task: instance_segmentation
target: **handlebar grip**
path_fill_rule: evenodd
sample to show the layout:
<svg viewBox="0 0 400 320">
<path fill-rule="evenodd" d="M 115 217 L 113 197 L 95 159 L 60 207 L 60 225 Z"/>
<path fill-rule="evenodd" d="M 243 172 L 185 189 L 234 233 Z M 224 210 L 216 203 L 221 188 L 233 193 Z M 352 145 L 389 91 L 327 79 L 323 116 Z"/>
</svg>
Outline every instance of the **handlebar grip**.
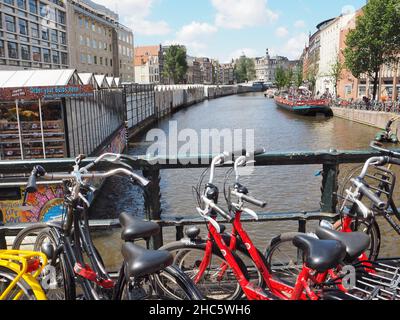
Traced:
<svg viewBox="0 0 400 320">
<path fill-rule="evenodd" d="M 256 199 L 248 196 L 246 195 L 242 195 L 241 198 L 242 200 L 254 205 L 261 208 L 265 208 L 267 204 L 267 203 Z"/>
<path fill-rule="evenodd" d="M 28 182 L 26 188 L 26 192 L 29 193 L 33 193 L 37 192 L 38 188 L 37 189 L 36 178 L 36 173 L 34 172 L 33 171 L 28 180 Z"/>
<path fill-rule="evenodd" d="M 381 210 L 384 210 L 386 206 L 386 203 L 383 201 L 372 192 L 366 185 L 359 181 L 361 184 L 359 187 L 360 192 L 369 199 L 370 199 L 377 208 Z"/>
<path fill-rule="evenodd" d="M 400 165 L 400 159 L 391 157 L 388 162 L 391 164 L 398 165 Z"/>
</svg>

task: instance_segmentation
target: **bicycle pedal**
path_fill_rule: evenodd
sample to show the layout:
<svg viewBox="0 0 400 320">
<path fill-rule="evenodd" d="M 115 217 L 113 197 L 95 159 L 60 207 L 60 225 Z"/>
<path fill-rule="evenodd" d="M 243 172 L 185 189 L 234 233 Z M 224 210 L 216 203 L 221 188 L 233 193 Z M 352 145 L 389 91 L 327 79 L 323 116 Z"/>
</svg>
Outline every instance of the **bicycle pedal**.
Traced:
<svg viewBox="0 0 400 320">
<path fill-rule="evenodd" d="M 75 273 L 83 278 L 96 283 L 98 285 L 105 289 L 112 289 L 115 285 L 113 281 L 112 280 L 99 278 L 94 270 L 91 269 L 89 265 L 82 266 L 81 264 L 77 263 L 76 263 L 74 267 L 74 271 Z"/>
</svg>

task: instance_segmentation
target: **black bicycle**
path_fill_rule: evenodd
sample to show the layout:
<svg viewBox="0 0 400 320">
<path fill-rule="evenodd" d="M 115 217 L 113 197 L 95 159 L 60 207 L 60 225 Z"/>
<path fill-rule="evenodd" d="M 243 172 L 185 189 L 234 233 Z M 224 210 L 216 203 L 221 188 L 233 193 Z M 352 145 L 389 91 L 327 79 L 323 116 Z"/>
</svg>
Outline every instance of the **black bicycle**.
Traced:
<svg viewBox="0 0 400 320">
<path fill-rule="evenodd" d="M 64 188 L 64 206 L 65 210 L 61 221 L 36 224 L 21 231 L 16 237 L 13 245 L 13 249 L 19 249 L 26 239 L 31 236 L 35 237 L 34 250 L 39 250 L 45 253 L 49 258 L 50 264 L 53 268 L 53 276 L 48 274 L 50 286 L 46 293 L 49 299 L 122 300 L 160 299 L 199 300 L 204 298 L 190 279 L 178 267 L 172 266 L 173 258 L 169 252 L 160 250 L 155 251 L 149 250 L 135 244 L 136 240 L 142 239 L 147 240 L 159 232 L 159 226 L 152 222 L 143 221 L 125 213 L 120 215 L 122 230 L 121 236 L 124 241 L 122 252 L 124 260 L 115 282 L 106 270 L 102 259 L 92 240 L 89 227 L 88 210 L 96 195 L 96 190 L 91 182 L 95 179 L 103 179 L 117 175 L 124 175 L 129 177 L 131 182 L 141 187 L 147 193 L 148 180 L 134 173 L 132 168 L 127 162 L 134 163 L 138 159 L 116 154 L 104 154 L 84 167 L 80 167 L 85 156 L 76 157 L 73 172 L 66 174 L 48 174 L 43 167 L 38 166 L 34 167 L 26 189 L 27 193 L 37 192 L 36 182 L 37 178 L 54 181 L 62 181 Z M 106 172 L 89 171 L 103 161 L 111 162 L 120 167 Z"/>
</svg>

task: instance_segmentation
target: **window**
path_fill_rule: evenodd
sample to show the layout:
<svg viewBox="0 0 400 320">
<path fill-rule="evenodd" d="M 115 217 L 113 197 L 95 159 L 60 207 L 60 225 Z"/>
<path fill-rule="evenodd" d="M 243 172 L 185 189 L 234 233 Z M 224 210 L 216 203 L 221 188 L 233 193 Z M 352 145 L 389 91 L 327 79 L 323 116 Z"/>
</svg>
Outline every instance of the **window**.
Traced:
<svg viewBox="0 0 400 320">
<path fill-rule="evenodd" d="M 90 47 L 90 40 L 87 36 L 86 41 L 86 46 Z"/>
<path fill-rule="evenodd" d="M 26 4 L 25 0 L 17 0 L 17 4 L 18 8 L 19 8 L 23 10 L 27 9 L 26 8 Z"/>
<path fill-rule="evenodd" d="M 32 23 L 30 24 L 31 28 L 31 37 L 37 38 L 41 37 L 39 35 L 39 29 L 38 24 Z"/>
<path fill-rule="evenodd" d="M 10 5 L 14 5 L 14 0 L 4 0 L 5 3 Z"/>
<path fill-rule="evenodd" d="M 48 28 L 42 26 L 42 31 L 41 29 L 42 35 L 42 40 L 47 40 L 48 42 L 49 38 L 49 33 Z"/>
<path fill-rule="evenodd" d="M 83 27 L 83 21 L 82 17 L 79 17 L 78 20 L 80 28 L 81 27 Z"/>
<path fill-rule="evenodd" d="M 36 47 L 32 46 L 32 57 L 33 61 L 35 61 L 40 62 L 41 60 L 41 51 L 39 47 Z"/>
<path fill-rule="evenodd" d="M 50 55 L 50 50 L 48 49 L 42 49 L 43 55 L 43 61 L 47 63 L 50 63 L 51 62 Z"/>
<path fill-rule="evenodd" d="M 104 42 L 104 50 L 107 51 L 107 43 Z"/>
<path fill-rule="evenodd" d="M 108 66 L 108 58 L 105 58 L 105 65 Z"/>
<path fill-rule="evenodd" d="M 34 14 L 37 14 L 37 9 L 38 9 L 37 5 L 37 1 L 35 0 L 29 0 L 29 11 Z"/>
<path fill-rule="evenodd" d="M 14 59 L 18 59 L 18 49 L 17 44 L 12 42 L 8 42 L 8 57 Z"/>
<path fill-rule="evenodd" d="M 79 36 L 80 42 L 79 40 L 80 44 L 80 45 L 84 45 L 85 43 L 84 39 L 82 35 Z"/>
<path fill-rule="evenodd" d="M 57 22 L 62 24 L 66 24 L 65 13 L 65 12 L 58 10 L 57 11 Z"/>
<path fill-rule="evenodd" d="M 103 65 L 103 57 L 100 57 L 100 65 Z"/>
<path fill-rule="evenodd" d="M 95 24 L 96 23 L 92 22 L 92 31 L 96 32 L 94 31 L 96 31 Z"/>
<path fill-rule="evenodd" d="M 41 2 L 40 3 L 40 16 L 42 17 L 46 17 L 48 13 L 48 6 L 45 4 Z"/>
<path fill-rule="evenodd" d="M 94 38 L 92 41 L 92 47 L 95 49 L 97 49 L 97 42 Z"/>
<path fill-rule="evenodd" d="M 53 64 L 58 64 L 60 63 L 59 56 L 59 52 L 57 51 L 52 51 L 52 58 Z"/>
<path fill-rule="evenodd" d="M 67 53 L 63 52 L 61 52 L 61 64 L 66 65 L 68 65 L 68 60 Z"/>
<path fill-rule="evenodd" d="M 30 60 L 30 53 L 29 46 L 25 45 L 20 45 L 21 53 L 21 59 L 24 60 Z"/>
<path fill-rule="evenodd" d="M 51 41 L 55 43 L 58 43 L 58 35 L 57 30 L 52 29 L 50 30 L 51 36 Z"/>
<path fill-rule="evenodd" d="M 59 32 L 60 36 L 60 43 L 66 45 L 67 43 L 66 37 L 66 33 L 64 32 Z"/>
<path fill-rule="evenodd" d="M 0 40 L 0 57 L 4 57 L 5 56 L 4 41 L 2 40 Z"/>
<path fill-rule="evenodd" d="M 87 55 L 87 62 L 88 64 L 92 64 L 92 59 L 91 55 Z"/>
<path fill-rule="evenodd" d="M 98 65 L 97 64 L 97 56 L 94 56 L 93 58 L 94 64 Z"/>
<path fill-rule="evenodd" d="M 112 68 L 112 59 L 110 59 L 110 65 Z"/>
<path fill-rule="evenodd" d="M 14 17 L 7 15 L 5 15 L 6 30 L 10 32 L 16 32 L 15 19 Z"/>
<path fill-rule="evenodd" d="M 88 29 L 89 29 L 89 23 L 87 19 L 85 19 L 85 28 Z"/>
<path fill-rule="evenodd" d="M 55 8 L 53 8 L 49 6 L 47 8 L 49 20 L 50 18 L 52 21 L 56 21 L 56 12 Z"/>
<path fill-rule="evenodd" d="M 19 18 L 18 21 L 19 19 L 19 33 L 23 35 L 28 35 L 28 32 L 27 21 Z"/>
<path fill-rule="evenodd" d="M 100 40 L 98 43 L 98 48 L 101 49 L 102 49 L 102 43 Z"/>
</svg>

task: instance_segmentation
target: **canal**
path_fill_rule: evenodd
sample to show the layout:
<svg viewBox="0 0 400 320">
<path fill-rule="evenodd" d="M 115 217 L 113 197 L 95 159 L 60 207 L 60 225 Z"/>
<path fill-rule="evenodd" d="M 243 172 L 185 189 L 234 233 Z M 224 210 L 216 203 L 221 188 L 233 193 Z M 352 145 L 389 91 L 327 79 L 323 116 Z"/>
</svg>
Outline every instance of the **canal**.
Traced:
<svg viewBox="0 0 400 320">
<path fill-rule="evenodd" d="M 202 129 L 254 129 L 255 147 L 263 147 L 269 152 L 315 151 L 332 149 L 343 150 L 367 149 L 370 142 L 375 136 L 377 129 L 338 118 L 308 117 L 298 116 L 277 108 L 273 100 L 266 99 L 261 93 L 251 93 L 206 101 L 178 112 L 158 123 L 156 127 L 162 129 L 168 135 L 170 121 L 177 121 L 178 130 L 189 128 L 198 132 Z M 282 212 L 319 210 L 321 194 L 321 176 L 316 175 L 322 166 L 280 166 L 278 167 L 257 167 L 251 176 L 242 178 L 242 183 L 247 186 L 254 197 L 267 201 L 268 205 L 266 211 L 273 212 Z M 203 170 L 197 169 L 187 169 L 183 170 L 161 170 L 161 186 L 163 217 L 174 216 L 196 216 L 195 203 L 191 187 L 196 185 Z M 263 250 L 271 238 L 283 232 L 297 231 L 297 223 L 285 222 L 275 222 L 273 223 L 253 223 L 248 225 L 249 232 Z M 126 193 L 125 187 L 112 185 L 113 189 L 105 200 L 110 204 L 109 200 L 116 196 L 122 196 L 121 207 L 142 216 L 142 205 L 134 191 Z M 382 256 L 400 256 L 399 246 L 393 246 L 392 238 L 397 239 L 386 222 L 382 220 L 383 246 Z M 149 145 L 145 134 L 130 141 L 129 153 L 135 155 L 145 154 Z M 223 189 L 222 184 L 226 169 L 219 169 L 215 182 Z M 165 233 L 165 241 L 174 240 L 174 228 Z M 342 176 L 350 166 L 341 166 Z M 316 224 L 308 224 L 308 231 L 312 231 Z"/>
</svg>

